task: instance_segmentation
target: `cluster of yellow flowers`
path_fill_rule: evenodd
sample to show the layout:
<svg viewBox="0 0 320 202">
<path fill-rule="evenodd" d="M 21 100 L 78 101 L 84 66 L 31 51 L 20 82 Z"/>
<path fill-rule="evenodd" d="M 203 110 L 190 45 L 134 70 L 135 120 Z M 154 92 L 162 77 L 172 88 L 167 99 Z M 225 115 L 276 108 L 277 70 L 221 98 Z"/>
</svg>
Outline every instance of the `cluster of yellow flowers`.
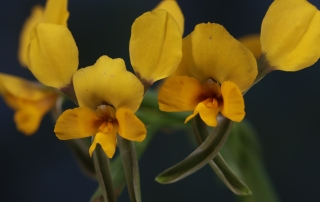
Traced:
<svg viewBox="0 0 320 202">
<path fill-rule="evenodd" d="M 255 38 L 245 39 L 242 43 L 231 36 L 223 26 L 215 23 L 204 23 L 196 25 L 194 31 L 182 39 L 184 28 L 184 17 L 176 1 L 172 0 L 162 1 L 153 11 L 145 13 L 136 19 L 132 26 L 129 48 L 131 64 L 136 75 L 126 70 L 125 62 L 121 58 L 113 59 L 107 56 L 101 56 L 94 65 L 78 69 L 78 49 L 71 33 L 67 27 L 69 13 L 67 9 L 67 0 L 48 0 L 44 9 L 38 6 L 33 9 L 23 28 L 20 39 L 19 58 L 21 65 L 26 66 L 42 84 L 32 82 L 6 74 L 0 73 L 0 92 L 7 104 L 16 111 L 14 117 L 18 130 L 28 135 L 33 134 L 37 129 L 44 114 L 52 109 L 62 92 L 69 96 L 80 107 L 64 111 L 58 119 L 54 131 L 57 137 L 62 140 L 95 136 L 89 151 L 91 155 L 98 143 L 110 159 L 114 155 L 116 146 L 116 135 L 132 141 L 144 141 L 147 131 L 145 125 L 135 115 L 143 99 L 144 94 L 155 81 L 169 77 L 161 87 L 158 98 L 160 109 L 167 112 L 194 111 L 186 118 L 186 122 L 199 114 L 202 120 L 209 126 L 217 126 L 217 118 L 218 112 L 232 121 L 240 122 L 245 115 L 243 94 L 255 83 L 272 70 L 297 71 L 313 64 L 320 58 L 320 11 L 306 0 L 277 0 L 272 3 L 262 23 L 260 41 Z"/>
</svg>

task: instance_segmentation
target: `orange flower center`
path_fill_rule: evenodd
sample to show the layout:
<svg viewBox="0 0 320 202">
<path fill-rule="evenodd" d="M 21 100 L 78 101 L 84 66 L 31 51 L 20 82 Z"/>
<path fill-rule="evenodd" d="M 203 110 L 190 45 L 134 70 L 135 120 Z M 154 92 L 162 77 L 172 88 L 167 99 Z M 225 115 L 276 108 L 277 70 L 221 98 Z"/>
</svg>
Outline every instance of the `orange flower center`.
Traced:
<svg viewBox="0 0 320 202">
<path fill-rule="evenodd" d="M 210 78 L 203 84 L 203 93 L 206 98 L 204 101 L 205 105 L 209 108 L 217 108 L 223 104 L 223 98 L 221 94 L 221 85 L 217 82 Z"/>
<path fill-rule="evenodd" d="M 101 125 L 98 130 L 101 132 L 106 134 L 114 129 L 114 126 L 117 126 L 117 120 L 115 116 L 115 112 L 116 112 L 115 108 L 109 105 L 103 105 L 105 104 L 98 106 L 97 110 L 96 111 L 96 116 L 99 118 L 103 119 L 104 121 Z"/>
</svg>

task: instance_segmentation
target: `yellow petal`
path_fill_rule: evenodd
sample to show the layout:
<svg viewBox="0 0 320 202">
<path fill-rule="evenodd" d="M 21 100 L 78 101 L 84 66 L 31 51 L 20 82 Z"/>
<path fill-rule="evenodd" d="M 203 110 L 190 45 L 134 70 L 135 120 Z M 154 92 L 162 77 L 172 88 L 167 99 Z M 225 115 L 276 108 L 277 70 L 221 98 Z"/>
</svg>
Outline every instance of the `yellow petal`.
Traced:
<svg viewBox="0 0 320 202">
<path fill-rule="evenodd" d="M 27 135 L 30 135 L 36 132 L 38 128 L 42 118 L 55 104 L 58 96 L 57 92 L 51 88 L 45 87 L 38 83 L 33 82 L 17 77 L 1 73 L 0 74 L 0 92 L 5 101 L 8 106 L 16 111 L 14 116 L 14 120 L 16 124 L 18 130 Z"/>
<path fill-rule="evenodd" d="M 238 87 L 232 82 L 228 81 L 226 81 L 222 83 L 221 88 L 221 92 L 223 99 L 223 105 L 221 111 L 222 114 L 226 117 L 233 121 L 239 122 L 243 119 L 245 115 L 244 106 L 244 101 L 243 96 L 240 91 Z"/>
<path fill-rule="evenodd" d="M 67 9 L 68 0 L 47 0 L 47 2 L 45 8 L 43 19 L 43 22 L 48 23 L 58 24 L 60 25 L 67 26 L 67 22 L 69 15 L 69 13 Z"/>
<path fill-rule="evenodd" d="M 185 76 L 174 76 L 176 77 L 171 77 L 167 79 L 160 90 L 158 97 L 159 106 L 160 110 L 169 112 L 188 111 L 194 110 L 198 103 L 205 99 L 203 94 L 202 87 L 201 83 L 194 78 Z"/>
<path fill-rule="evenodd" d="M 26 67 L 28 64 L 27 51 L 30 39 L 30 34 L 32 30 L 36 25 L 37 23 L 41 22 L 57 24 L 65 26 L 67 25 L 67 20 L 69 16 L 69 12 L 67 10 L 67 0 L 48 0 L 44 9 L 40 6 L 35 6 L 32 10 L 30 17 L 26 19 L 26 20 L 23 26 L 20 36 L 18 54 L 18 58 L 21 65 Z"/>
<path fill-rule="evenodd" d="M 163 9 L 170 13 L 174 18 L 178 24 L 182 34 L 183 36 L 184 30 L 184 17 L 180 7 L 179 8 L 179 4 L 175 1 L 177 0 L 163 0 L 155 7 L 154 11 L 156 9 Z"/>
<path fill-rule="evenodd" d="M 229 80 L 235 83 L 239 88 L 243 92 L 251 86 L 257 75 L 257 66 L 256 61 L 252 53 L 239 42 L 230 35 L 224 27 L 218 24 L 209 23 L 207 24 L 201 24 L 197 25 L 191 35 L 192 53 L 195 64 L 190 70 L 199 81 L 203 82 L 210 78 L 211 78 L 220 83 Z"/>
<path fill-rule="evenodd" d="M 136 19 L 132 26 L 129 51 L 131 63 L 134 70 L 142 79 L 152 84 L 153 82 L 169 76 L 174 72 L 181 60 L 182 56 L 182 39 L 180 30 L 178 25 L 170 13 L 160 9 L 154 11 L 145 13 Z"/>
<path fill-rule="evenodd" d="M 199 103 L 194 110 L 193 114 L 192 114 L 186 118 L 185 123 L 189 121 L 191 119 L 198 114 L 199 114 L 202 120 L 209 126 L 215 127 L 217 124 L 217 118 L 216 118 L 219 111 L 219 109 L 217 105 L 215 106 L 210 105 L 209 103 L 213 101 L 211 100 L 213 99 L 209 98 Z"/>
<path fill-rule="evenodd" d="M 90 156 L 92 156 L 92 154 L 96 147 L 96 144 L 99 143 L 106 154 L 109 158 L 112 158 L 115 152 L 116 146 L 116 130 L 114 130 L 110 132 L 105 134 L 105 133 L 100 132 L 95 135 L 94 140 L 89 150 Z"/>
<path fill-rule="evenodd" d="M 247 35 L 242 37 L 238 39 L 243 45 L 251 51 L 256 59 L 260 59 L 259 58 L 261 54 L 261 50 L 260 35 L 258 34 L 250 34 L 252 35 Z"/>
<path fill-rule="evenodd" d="M 26 135 L 31 135 L 35 133 L 38 129 L 40 125 L 40 123 L 44 114 L 37 113 L 37 109 L 32 107 L 26 106 L 25 109 L 16 111 L 14 115 L 14 121 L 16 125 L 18 131 L 19 131 Z"/>
<path fill-rule="evenodd" d="M 71 109 L 64 111 L 57 120 L 54 131 L 56 135 L 60 140 L 64 140 L 87 137 L 95 135 L 98 131 L 98 129 L 103 122 L 103 119 L 100 119 L 96 117 L 95 112 L 90 109 L 83 107 L 78 107 L 80 108 Z"/>
<path fill-rule="evenodd" d="M 261 32 L 261 36 L 262 52 L 265 53 L 267 60 L 274 69 L 286 71 L 296 71 L 307 67 L 315 63 L 318 59 L 320 55 L 320 15 L 319 10 L 307 1 L 305 0 L 277 0 L 271 4 L 262 23 Z"/>
<path fill-rule="evenodd" d="M 26 135 L 30 135 L 36 132 L 39 127 L 41 121 L 43 116 L 55 105 L 57 98 L 57 94 L 53 93 L 46 93 L 46 97 L 42 97 L 42 98 L 35 101 L 23 99 L 16 97 L 6 92 L 3 96 L 4 100 L 8 105 L 10 107 L 15 110 L 14 119 L 16 126 L 18 130 Z"/>
<path fill-rule="evenodd" d="M 195 65 L 193 59 L 192 53 L 191 34 L 190 34 L 184 38 L 183 39 L 183 43 L 182 48 L 183 56 L 181 62 L 180 62 L 178 67 L 173 73 L 171 76 L 171 77 L 178 76 L 187 76 L 192 77 L 192 74 L 191 74 L 189 69 L 193 67 Z"/>
<path fill-rule="evenodd" d="M 28 63 L 27 56 L 27 48 L 29 44 L 31 30 L 35 27 L 35 25 L 41 21 L 43 16 L 43 8 L 40 6 L 36 6 L 32 8 L 31 14 L 25 21 L 20 34 L 19 40 L 18 57 L 19 61 L 22 66 L 27 67 L 27 61 Z"/>
<path fill-rule="evenodd" d="M 39 83 L 34 82 L 26 80 L 25 79 L 10 75 L 2 73 L 0 73 L 0 92 L 4 93 L 8 93 L 15 97 L 26 100 L 32 101 L 36 101 L 47 97 L 51 95 L 56 95 L 56 92 L 54 91 L 50 88 L 44 86 Z"/>
<path fill-rule="evenodd" d="M 59 25 L 44 23 L 39 23 L 32 31 L 30 40 L 29 51 L 28 50 L 29 68 L 30 70 L 40 82 L 48 86 L 59 88 L 65 87 L 66 85 L 70 84 L 73 73 L 77 70 L 78 66 L 78 50 L 75 42 L 70 31 L 66 27 Z"/>
<path fill-rule="evenodd" d="M 144 140 L 147 132 L 145 126 L 143 122 L 137 118 L 137 117 L 131 110 L 124 108 L 118 108 L 116 112 L 116 117 L 118 121 L 119 125 L 118 132 L 120 136 L 128 140 L 140 142 Z"/>
<path fill-rule="evenodd" d="M 138 110 L 142 100 L 144 91 L 143 86 L 136 76 L 131 73 L 132 72 L 127 71 L 123 59 L 112 59 L 107 56 L 101 56 L 94 65 L 78 70 L 73 77 L 73 82 L 77 98 L 80 106 L 88 107 L 94 110 L 101 104 L 106 103 L 113 106 L 117 109 L 121 107 L 129 109 L 134 112 Z"/>
</svg>

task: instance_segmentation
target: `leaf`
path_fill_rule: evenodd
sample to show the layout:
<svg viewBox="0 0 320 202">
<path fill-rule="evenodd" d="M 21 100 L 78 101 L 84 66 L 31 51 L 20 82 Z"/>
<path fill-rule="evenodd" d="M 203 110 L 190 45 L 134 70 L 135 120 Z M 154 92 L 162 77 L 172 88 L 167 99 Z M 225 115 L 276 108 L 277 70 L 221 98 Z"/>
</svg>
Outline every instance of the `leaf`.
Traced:
<svg viewBox="0 0 320 202">
<path fill-rule="evenodd" d="M 252 193 L 250 189 L 241 179 L 237 177 L 234 173 L 229 167 L 228 165 L 220 154 L 219 152 L 218 154 L 213 160 L 209 162 L 209 164 L 218 176 L 230 190 L 234 193 L 238 195 L 251 195 Z"/>
<path fill-rule="evenodd" d="M 279 201 L 273 187 L 271 182 L 265 169 L 261 154 L 261 149 L 257 140 L 256 135 L 254 131 L 246 121 L 242 121 L 241 123 L 235 123 L 232 131 L 229 138 L 226 143 L 224 147 L 222 148 L 221 153 L 224 157 L 226 161 L 235 172 L 237 172 L 238 176 L 250 186 L 253 194 L 249 196 L 237 196 L 238 201 L 243 202 L 277 202 Z"/>
<path fill-rule="evenodd" d="M 111 165 L 111 171 L 113 183 L 115 194 L 117 199 L 119 197 L 126 185 L 126 180 L 124 172 L 124 169 L 122 164 L 122 160 L 120 155 L 118 155 L 113 159 L 112 159 L 110 163 Z"/>
<path fill-rule="evenodd" d="M 251 194 L 251 190 L 249 188 L 241 179 L 237 177 L 234 173 L 229 167 L 219 152 L 216 157 L 212 160 L 208 162 L 211 167 L 227 187 L 234 193 L 238 195 L 247 195 Z M 197 115 L 193 120 L 193 125 L 194 133 L 196 137 L 198 144 L 202 144 L 203 141 L 207 138 L 208 134 L 207 128 L 206 124 L 202 121 L 199 115 Z"/>
<path fill-rule="evenodd" d="M 126 184 L 126 180 L 123 166 L 121 161 L 121 157 L 119 154 L 115 159 L 111 161 L 111 165 L 112 177 L 114 184 L 115 193 L 117 197 L 121 194 L 122 191 Z M 142 142 L 136 142 L 135 144 L 137 156 L 138 160 L 139 160 L 144 153 L 148 146 L 150 142 L 156 133 L 156 132 L 163 126 L 155 123 L 154 124 L 147 128 L 147 134 L 146 139 Z"/>
<path fill-rule="evenodd" d="M 111 171 L 110 167 L 109 158 L 108 158 L 100 145 L 101 144 L 97 144 L 95 151 L 93 153 L 94 167 L 95 165 L 96 174 L 99 184 L 101 188 L 103 197 L 105 202 L 115 202 L 116 200 L 114 193 L 112 180 L 111 175 Z"/>
<path fill-rule="evenodd" d="M 156 181 L 163 184 L 170 183 L 180 180 L 195 172 L 204 166 L 216 156 L 221 148 L 224 144 L 231 130 L 232 126 L 232 121 L 223 116 L 220 113 L 217 118 L 218 122 L 217 126 L 204 142 L 193 152 L 186 158 L 177 164 L 166 170 L 156 177 Z"/>
<path fill-rule="evenodd" d="M 127 186 L 131 202 L 141 202 L 140 180 L 138 161 L 134 144 L 133 142 L 125 139 L 118 135 L 117 136 L 117 140 L 119 147 L 121 158 L 122 156 L 122 161 L 126 178 Z"/>
</svg>

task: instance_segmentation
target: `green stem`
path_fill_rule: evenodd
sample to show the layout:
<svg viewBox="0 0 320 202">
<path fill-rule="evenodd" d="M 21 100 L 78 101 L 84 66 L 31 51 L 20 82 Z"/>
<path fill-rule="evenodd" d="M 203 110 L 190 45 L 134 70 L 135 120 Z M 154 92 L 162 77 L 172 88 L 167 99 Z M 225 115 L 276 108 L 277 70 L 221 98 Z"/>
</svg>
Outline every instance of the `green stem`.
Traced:
<svg viewBox="0 0 320 202">
<path fill-rule="evenodd" d="M 96 175 L 100 186 L 102 190 L 103 196 L 105 202 L 115 202 L 116 198 L 114 192 L 110 166 L 109 159 L 106 155 L 99 143 L 98 145 L 97 143 L 95 151 L 93 153 L 93 159 L 96 172 Z"/>
</svg>

